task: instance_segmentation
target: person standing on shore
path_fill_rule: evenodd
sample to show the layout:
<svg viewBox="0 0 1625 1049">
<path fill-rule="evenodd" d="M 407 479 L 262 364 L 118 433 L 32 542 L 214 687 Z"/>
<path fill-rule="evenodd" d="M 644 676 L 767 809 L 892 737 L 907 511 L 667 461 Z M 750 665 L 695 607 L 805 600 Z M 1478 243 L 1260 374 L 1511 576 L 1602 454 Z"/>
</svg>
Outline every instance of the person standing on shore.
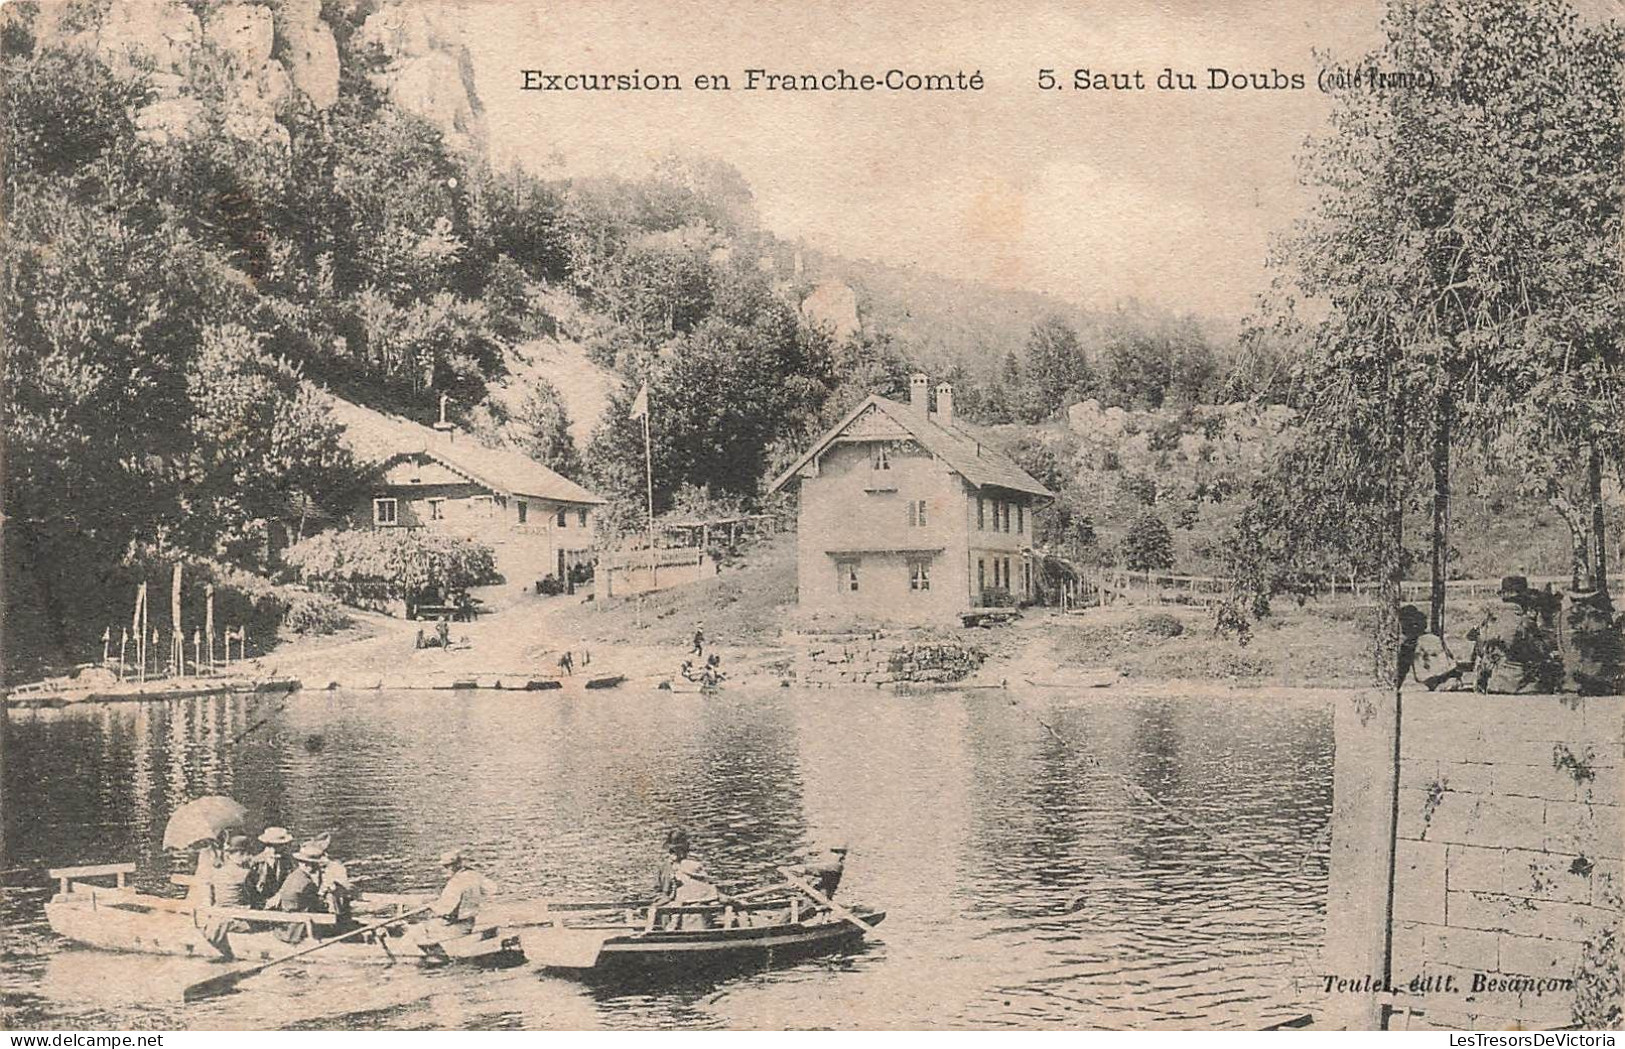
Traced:
<svg viewBox="0 0 1625 1049">
<path fill-rule="evenodd" d="M 692 640 L 692 654 L 697 657 L 703 656 L 703 651 L 706 640 L 704 629 L 704 622 L 698 624 Z"/>
</svg>

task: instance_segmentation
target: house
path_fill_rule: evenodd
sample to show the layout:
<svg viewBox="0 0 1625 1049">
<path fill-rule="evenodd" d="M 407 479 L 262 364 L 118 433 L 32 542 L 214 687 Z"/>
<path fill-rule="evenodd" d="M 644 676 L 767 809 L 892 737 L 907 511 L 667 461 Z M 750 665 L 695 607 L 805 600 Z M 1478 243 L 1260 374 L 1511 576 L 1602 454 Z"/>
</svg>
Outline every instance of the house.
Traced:
<svg viewBox="0 0 1625 1049">
<path fill-rule="evenodd" d="M 1034 594 L 1033 526 L 1035 514 L 1055 498 L 1045 487 L 954 419 L 952 388 L 946 383 L 936 386 L 937 410 L 931 411 L 929 379 L 913 375 L 908 405 L 872 395 L 823 435 L 770 486 L 773 492 L 798 484 L 798 586 L 800 607 L 812 611 L 915 623 L 949 621 L 968 609 L 1029 600 Z"/>
<path fill-rule="evenodd" d="M 597 509 L 606 501 L 518 451 L 486 447 L 444 420 L 430 427 L 333 397 L 333 413 L 345 430 L 345 439 L 356 459 L 370 468 L 370 482 L 353 507 L 350 522 L 353 527 L 396 528 L 431 528 L 476 539 L 494 548 L 498 569 L 508 581 L 527 585 L 550 574 L 560 578 L 576 564 L 591 563 Z"/>
</svg>

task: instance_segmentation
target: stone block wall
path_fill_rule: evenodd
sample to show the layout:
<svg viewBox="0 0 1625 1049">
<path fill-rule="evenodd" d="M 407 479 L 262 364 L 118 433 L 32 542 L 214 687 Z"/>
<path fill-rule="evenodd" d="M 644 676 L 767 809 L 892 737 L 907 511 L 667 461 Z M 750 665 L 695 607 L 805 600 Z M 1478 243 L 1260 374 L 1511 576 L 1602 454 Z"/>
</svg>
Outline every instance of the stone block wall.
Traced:
<svg viewBox="0 0 1625 1049">
<path fill-rule="evenodd" d="M 790 667 L 791 683 L 811 687 L 867 687 L 927 683 L 950 683 L 960 681 L 978 669 L 987 655 L 976 646 L 950 641 L 926 641 L 875 633 L 853 634 L 803 635 L 795 645 L 796 656 Z"/>
<path fill-rule="evenodd" d="M 1453 976 L 1459 994 L 1428 990 L 1414 1009 L 1421 1026 L 1494 1028 L 1565 1026 L 1571 1022 L 1575 971 L 1586 939 L 1621 923 L 1622 768 L 1625 764 L 1625 701 L 1621 697 L 1491 696 L 1460 693 L 1406 693 L 1403 706 L 1395 863 L 1393 970 L 1396 975 Z"/>
<path fill-rule="evenodd" d="M 1401 703 L 1397 813 L 1392 813 L 1392 697 L 1355 697 L 1339 714 L 1326 972 L 1356 979 L 1381 963 L 1381 900 L 1387 885 L 1383 833 L 1394 818 L 1394 884 L 1391 934 L 1391 987 L 1377 1002 L 1390 1006 L 1390 1028 L 1547 1029 L 1572 1025 L 1576 975 L 1589 940 L 1621 925 L 1622 779 L 1625 775 L 1625 697 L 1504 696 L 1406 691 Z M 1349 1025 L 1370 1026 L 1375 1013 L 1355 1011 Z M 1326 1007 L 1334 1014 L 1354 1003 L 1334 994 Z"/>
</svg>

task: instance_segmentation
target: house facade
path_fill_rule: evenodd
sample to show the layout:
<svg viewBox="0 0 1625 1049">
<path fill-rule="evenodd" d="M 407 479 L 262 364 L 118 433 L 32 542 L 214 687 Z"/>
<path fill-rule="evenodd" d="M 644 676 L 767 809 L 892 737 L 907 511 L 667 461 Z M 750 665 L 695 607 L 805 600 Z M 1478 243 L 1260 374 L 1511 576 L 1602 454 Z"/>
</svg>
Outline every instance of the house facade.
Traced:
<svg viewBox="0 0 1625 1049">
<path fill-rule="evenodd" d="M 909 405 L 872 395 L 822 436 L 770 487 L 774 492 L 795 485 L 798 491 L 798 602 L 803 609 L 833 616 L 916 623 L 948 622 L 969 609 L 1026 601 L 1033 596 L 1036 567 L 1032 552 L 1033 516 L 1054 498 L 1045 487 L 953 419 L 951 386 L 937 386 L 937 411 L 929 410 L 929 380 L 919 374 L 912 378 Z"/>
<path fill-rule="evenodd" d="M 477 540 L 494 548 L 497 568 L 509 582 L 527 585 L 550 574 L 562 580 L 571 567 L 592 561 L 597 511 L 605 500 L 517 451 L 483 447 L 470 435 L 444 423 L 429 427 L 337 399 L 333 411 L 345 428 L 346 440 L 357 459 L 373 468 L 368 486 L 359 494 L 349 516 L 351 527 L 432 529 Z"/>
</svg>

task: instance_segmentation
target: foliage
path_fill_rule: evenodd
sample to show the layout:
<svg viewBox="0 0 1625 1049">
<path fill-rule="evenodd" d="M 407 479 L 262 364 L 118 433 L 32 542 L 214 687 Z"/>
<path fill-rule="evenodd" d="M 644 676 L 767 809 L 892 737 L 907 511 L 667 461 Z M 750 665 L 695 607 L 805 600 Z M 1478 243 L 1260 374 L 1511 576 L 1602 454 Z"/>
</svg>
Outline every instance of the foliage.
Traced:
<svg viewBox="0 0 1625 1049">
<path fill-rule="evenodd" d="M 293 633 L 309 635 L 327 635 L 346 629 L 353 624 L 352 618 L 336 600 L 325 594 L 294 591 L 288 603 L 283 618 L 284 626 Z"/>
<path fill-rule="evenodd" d="M 1308 421 L 1303 439 L 1281 463 L 1282 474 L 1260 488 L 1231 545 L 1241 585 L 1226 620 L 1267 608 L 1268 594 L 1329 569 L 1374 571 L 1387 587 L 1375 650 L 1377 679 L 1390 681 L 1397 640 L 1397 582 L 1406 569 L 1404 518 L 1426 461 L 1433 505 L 1435 566 L 1445 564 L 1452 452 L 1465 435 L 1483 435 L 1524 411 L 1547 414 L 1566 397 L 1590 442 L 1604 436 L 1584 419 L 1617 418 L 1618 278 L 1621 125 L 1618 28 L 1583 28 L 1562 0 L 1454 0 L 1420 7 L 1395 0 L 1388 7 L 1383 47 L 1358 65 L 1428 73 L 1441 87 L 1336 94 L 1328 133 L 1313 141 L 1301 160 L 1316 205 L 1274 257 L 1279 282 L 1255 335 L 1306 349 L 1292 386 Z M 1312 321 L 1294 306 L 1312 300 Z"/>
<path fill-rule="evenodd" d="M 582 475 L 582 463 L 570 430 L 571 423 L 567 409 L 556 388 L 545 379 L 538 378 L 533 380 L 517 413 L 516 421 L 520 437 L 520 446 L 527 455 L 565 477 L 576 478 Z"/>
<path fill-rule="evenodd" d="M 1137 617 L 1132 624 L 1132 631 L 1137 634 L 1164 639 L 1168 639 L 1182 635 L 1184 631 L 1184 624 L 1177 616 L 1166 612 L 1153 612 Z"/>
<path fill-rule="evenodd" d="M 193 456 L 187 493 L 188 525 L 209 530 L 192 538 L 195 545 L 243 562 L 254 557 L 239 548 L 246 538 L 256 550 L 263 544 L 265 522 L 286 516 L 291 500 L 304 500 L 313 507 L 327 501 L 331 510 L 359 480 L 359 473 L 341 439 L 341 429 L 321 395 L 303 380 L 298 369 L 284 359 L 268 359 L 262 351 L 261 340 L 239 325 L 210 325 L 203 330 L 200 349 L 187 377 Z M 300 521 L 294 537 L 302 535 L 304 522 Z"/>
<path fill-rule="evenodd" d="M 383 583 L 391 597 L 412 600 L 425 593 L 455 594 L 471 587 L 499 582 L 491 547 L 437 531 L 393 528 L 332 531 L 309 538 L 289 548 L 284 556 L 306 583 L 318 586 L 324 584 Z"/>
<path fill-rule="evenodd" d="M 1140 515 L 1129 528 L 1122 541 L 1122 554 L 1125 566 L 1133 571 L 1164 570 L 1172 567 L 1174 563 L 1174 551 L 1172 534 L 1160 516 L 1148 510 Z"/>
<path fill-rule="evenodd" d="M 1060 317 L 1052 314 L 1035 323 L 1026 346 L 1026 386 L 1018 414 L 1024 421 L 1037 422 L 1049 418 L 1064 407 L 1089 395 L 1094 388 L 1094 375 L 1076 330 Z"/>
</svg>

